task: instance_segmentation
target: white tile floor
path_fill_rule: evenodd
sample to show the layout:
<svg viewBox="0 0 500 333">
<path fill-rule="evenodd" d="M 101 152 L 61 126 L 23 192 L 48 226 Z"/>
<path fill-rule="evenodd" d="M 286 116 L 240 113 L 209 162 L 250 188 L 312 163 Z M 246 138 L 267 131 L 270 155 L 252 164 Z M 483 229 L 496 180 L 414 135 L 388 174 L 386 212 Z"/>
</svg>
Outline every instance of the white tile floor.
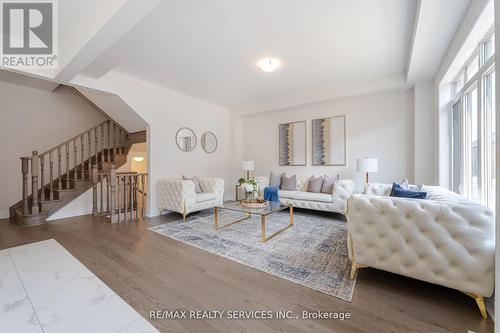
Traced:
<svg viewBox="0 0 500 333">
<path fill-rule="evenodd" d="M 99 279 L 55 240 L 51 239 L 8 249 L 0 250 L 0 331 L 20 333 L 39 332 L 45 333 L 68 332 L 82 332 L 109 333 L 116 332 L 139 333 L 159 332 Z"/>
</svg>

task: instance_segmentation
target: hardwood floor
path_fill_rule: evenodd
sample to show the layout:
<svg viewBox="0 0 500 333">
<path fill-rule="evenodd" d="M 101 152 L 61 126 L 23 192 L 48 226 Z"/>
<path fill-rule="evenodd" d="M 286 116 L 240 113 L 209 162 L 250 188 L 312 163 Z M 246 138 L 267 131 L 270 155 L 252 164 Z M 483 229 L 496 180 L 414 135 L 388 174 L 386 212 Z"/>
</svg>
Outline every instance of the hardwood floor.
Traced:
<svg viewBox="0 0 500 333">
<path fill-rule="evenodd" d="M 54 238 L 111 288 L 162 332 L 399 332 L 477 332 L 494 332 L 492 319 L 482 320 L 474 301 L 457 291 L 372 269 L 364 269 L 360 271 L 352 302 L 347 302 L 203 251 L 147 230 L 149 226 L 164 223 L 181 217 L 174 215 L 169 217 L 158 217 L 137 222 L 127 222 L 110 225 L 105 219 L 86 216 L 61 220 L 37 227 L 21 227 L 11 220 L 0 220 L 0 249 L 46 239 Z M 161 320 L 149 319 L 149 311 L 168 310 L 289 310 L 298 314 L 302 311 L 343 311 L 351 313 L 351 319 L 341 321 L 324 319 L 320 320 Z"/>
</svg>

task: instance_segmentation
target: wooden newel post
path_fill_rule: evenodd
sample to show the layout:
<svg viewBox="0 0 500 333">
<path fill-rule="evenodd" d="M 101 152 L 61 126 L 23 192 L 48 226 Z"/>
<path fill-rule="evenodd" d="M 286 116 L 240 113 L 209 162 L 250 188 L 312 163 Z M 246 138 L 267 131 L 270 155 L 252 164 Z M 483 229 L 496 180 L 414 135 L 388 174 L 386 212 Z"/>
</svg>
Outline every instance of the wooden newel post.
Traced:
<svg viewBox="0 0 500 333">
<path fill-rule="evenodd" d="M 39 165 L 39 159 L 38 152 L 33 150 L 33 154 L 31 158 L 31 166 L 32 188 L 32 214 L 38 214 L 39 212 L 39 208 L 38 187 Z"/>
<path fill-rule="evenodd" d="M 92 215 L 94 216 L 98 216 L 97 203 L 97 193 L 98 173 L 98 169 L 97 164 L 94 164 L 92 169 L 92 173 L 93 193 L 93 204 Z"/>
<path fill-rule="evenodd" d="M 116 200 L 115 195 L 117 195 L 116 193 L 117 179 L 115 167 L 114 165 L 111 166 L 110 175 L 110 204 L 110 219 L 111 223 L 114 223 L 115 221 L 114 217 L 115 211 Z"/>
<path fill-rule="evenodd" d="M 28 197 L 28 178 L 29 158 L 27 157 L 21 157 L 22 175 L 22 195 L 23 205 L 22 210 L 25 215 L 29 213 L 29 209 L 27 197 Z"/>
</svg>

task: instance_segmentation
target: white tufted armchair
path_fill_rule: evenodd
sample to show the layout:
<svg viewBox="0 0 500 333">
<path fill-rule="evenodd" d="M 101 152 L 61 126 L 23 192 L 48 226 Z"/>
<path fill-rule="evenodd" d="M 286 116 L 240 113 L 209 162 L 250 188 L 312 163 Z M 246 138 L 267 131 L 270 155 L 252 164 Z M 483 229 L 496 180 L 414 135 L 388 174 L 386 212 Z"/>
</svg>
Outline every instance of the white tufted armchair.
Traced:
<svg viewBox="0 0 500 333">
<path fill-rule="evenodd" d="M 208 177 L 200 177 L 199 180 L 203 192 L 199 193 L 195 193 L 195 185 L 193 181 L 174 178 L 161 180 L 158 183 L 158 206 L 160 210 L 165 210 L 174 211 L 182 214 L 184 221 L 189 213 L 214 207 L 223 203 L 224 189 L 224 181 L 222 178 Z"/>
<path fill-rule="evenodd" d="M 494 250 L 495 246 L 494 215 L 489 209 L 466 199 L 446 189 L 434 186 L 424 186 L 422 190 L 428 193 L 427 200 L 388 197 L 392 185 L 384 184 L 368 184 L 364 195 L 355 194 L 348 199 L 348 241 L 349 255 L 352 262 L 351 278 L 355 277 L 358 268 L 371 267 L 460 290 L 475 299 L 484 318 L 487 316 L 483 297 L 491 296 L 494 289 Z"/>
</svg>

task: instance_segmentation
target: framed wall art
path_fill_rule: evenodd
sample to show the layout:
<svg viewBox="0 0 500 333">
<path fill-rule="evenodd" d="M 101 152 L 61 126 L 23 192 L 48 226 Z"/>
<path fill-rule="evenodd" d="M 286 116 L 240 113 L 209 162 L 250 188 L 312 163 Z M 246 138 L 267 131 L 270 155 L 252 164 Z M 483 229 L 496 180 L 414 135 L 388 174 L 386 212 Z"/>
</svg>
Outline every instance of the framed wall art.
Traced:
<svg viewBox="0 0 500 333">
<path fill-rule="evenodd" d="M 280 166 L 306 166 L 306 121 L 299 121 L 297 122 L 285 123 L 279 125 L 279 162 Z"/>
<path fill-rule="evenodd" d="M 346 165 L 346 116 L 335 116 L 335 117 L 316 119 L 312 120 L 312 155 L 313 165 L 318 166 L 325 165 L 338 166 L 342 166 Z"/>
</svg>

